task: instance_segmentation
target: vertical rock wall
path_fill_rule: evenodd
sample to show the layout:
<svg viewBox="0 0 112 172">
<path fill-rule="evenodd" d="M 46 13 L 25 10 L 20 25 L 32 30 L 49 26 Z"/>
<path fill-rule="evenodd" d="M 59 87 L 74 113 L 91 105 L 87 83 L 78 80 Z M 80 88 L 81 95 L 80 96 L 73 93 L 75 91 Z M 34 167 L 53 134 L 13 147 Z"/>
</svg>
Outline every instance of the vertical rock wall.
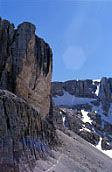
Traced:
<svg viewBox="0 0 112 172">
<path fill-rule="evenodd" d="M 50 121 L 49 116 L 52 115 L 51 90 L 52 59 L 52 52 L 48 44 L 44 40 L 40 38 L 35 35 L 35 27 L 32 23 L 25 22 L 19 25 L 17 29 L 14 29 L 14 25 L 9 22 L 10 21 L 0 19 L 0 172 L 34 172 L 38 158 L 46 158 L 50 154 L 50 150 L 57 142 L 57 138 L 54 126 L 52 122 Z"/>
<path fill-rule="evenodd" d="M 42 39 L 35 35 L 35 27 L 32 23 L 25 22 L 19 25 L 17 29 L 14 29 L 14 25 L 9 23 L 9 21 L 5 20 L 0 20 L 0 88 L 8 90 L 23 98 L 33 105 L 41 114 L 42 116 L 46 116 L 49 112 L 50 106 L 50 91 L 51 87 L 50 80 L 51 82 L 52 64 L 52 52 L 48 44 Z"/>
</svg>

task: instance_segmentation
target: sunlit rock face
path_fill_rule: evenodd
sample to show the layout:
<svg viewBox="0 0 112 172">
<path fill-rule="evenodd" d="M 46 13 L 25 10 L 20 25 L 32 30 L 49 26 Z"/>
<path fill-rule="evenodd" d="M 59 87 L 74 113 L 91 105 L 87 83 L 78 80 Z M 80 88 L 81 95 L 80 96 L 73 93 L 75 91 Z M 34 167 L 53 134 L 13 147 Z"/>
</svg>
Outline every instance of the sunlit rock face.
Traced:
<svg viewBox="0 0 112 172">
<path fill-rule="evenodd" d="M 58 140 L 56 134 L 54 126 L 49 117 L 52 113 L 52 107 L 50 91 L 51 87 L 52 60 L 52 53 L 50 48 L 48 44 L 44 40 L 40 38 L 35 35 L 35 27 L 32 23 L 25 22 L 19 25 L 17 29 L 14 29 L 14 25 L 9 22 L 10 21 L 0 19 L 0 172 L 31 172 L 35 171 L 36 164 L 38 159 L 46 159 L 51 152 L 50 149 L 56 144 Z"/>
<path fill-rule="evenodd" d="M 0 88 L 8 90 L 23 98 L 29 102 L 30 103 L 34 105 L 41 114 L 41 115 L 45 116 L 49 113 L 50 105 L 50 91 L 51 87 L 50 83 L 52 70 L 52 52 L 48 44 L 42 39 L 35 35 L 35 27 L 32 23 L 25 22 L 19 25 L 17 29 L 14 29 L 14 25 L 9 22 L 10 21 L 4 20 L 0 20 Z"/>
</svg>

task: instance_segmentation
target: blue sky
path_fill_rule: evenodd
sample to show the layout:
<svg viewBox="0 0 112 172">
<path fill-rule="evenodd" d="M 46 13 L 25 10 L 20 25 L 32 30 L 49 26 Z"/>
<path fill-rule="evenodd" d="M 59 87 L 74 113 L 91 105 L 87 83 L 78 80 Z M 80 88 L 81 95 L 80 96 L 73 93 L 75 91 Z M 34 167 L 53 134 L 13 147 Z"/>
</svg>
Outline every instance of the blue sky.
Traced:
<svg viewBox="0 0 112 172">
<path fill-rule="evenodd" d="M 50 44 L 53 52 L 53 72 L 52 81 L 62 81 L 74 79 L 98 79 L 104 76 L 108 77 L 112 77 L 112 0 L 50 0 L 0 0 L 0 14 L 3 19 L 7 19 L 11 21 L 16 26 L 24 21 L 29 21 L 36 25 L 37 30 L 36 31 L 37 34 Z"/>
</svg>

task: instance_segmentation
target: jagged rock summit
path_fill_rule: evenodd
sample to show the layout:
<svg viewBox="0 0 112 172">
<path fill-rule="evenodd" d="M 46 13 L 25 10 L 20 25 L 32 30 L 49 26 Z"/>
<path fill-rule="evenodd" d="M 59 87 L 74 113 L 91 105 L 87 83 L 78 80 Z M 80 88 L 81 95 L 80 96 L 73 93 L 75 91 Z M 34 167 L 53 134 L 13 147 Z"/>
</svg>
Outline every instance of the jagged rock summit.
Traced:
<svg viewBox="0 0 112 172">
<path fill-rule="evenodd" d="M 50 84 L 52 69 L 52 52 L 48 44 L 42 39 L 35 35 L 35 31 L 36 27 L 33 24 L 26 22 L 23 23 L 18 26 L 17 29 L 14 29 L 14 25 L 9 22 L 10 21 L 0 19 L 0 87 L 3 89 L 9 90 L 18 96 L 25 99 L 26 100 L 37 108 L 37 109 L 41 114 L 41 115 L 45 116 L 49 113 L 50 105 Z"/>
<path fill-rule="evenodd" d="M 51 98 L 50 94 L 51 86 L 52 62 L 52 52 L 48 44 L 42 39 L 35 35 L 35 27 L 32 23 L 25 22 L 21 24 L 15 30 L 13 25 L 9 21 L 0 19 L 0 172 L 28 172 L 33 171 L 36 165 L 36 161 L 40 158 L 46 158 L 50 152 L 50 148 L 57 142 L 57 137 L 55 133 L 55 129 L 52 123 L 50 122 L 49 117 L 52 112 L 51 109 Z"/>
</svg>

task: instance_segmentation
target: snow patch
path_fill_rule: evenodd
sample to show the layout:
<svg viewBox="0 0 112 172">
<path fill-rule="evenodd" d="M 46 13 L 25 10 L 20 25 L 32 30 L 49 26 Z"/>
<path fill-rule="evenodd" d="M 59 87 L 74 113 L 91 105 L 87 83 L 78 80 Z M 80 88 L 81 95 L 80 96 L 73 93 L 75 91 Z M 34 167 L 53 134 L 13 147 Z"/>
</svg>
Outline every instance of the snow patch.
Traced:
<svg viewBox="0 0 112 172">
<path fill-rule="evenodd" d="M 93 80 L 93 85 L 96 85 L 97 88 L 95 92 L 96 96 L 100 95 L 99 94 L 100 83 L 100 79 L 96 79 L 98 80 Z M 96 82 L 97 82 L 97 83 L 96 84 Z"/>
<path fill-rule="evenodd" d="M 66 116 L 63 114 L 62 113 L 62 117 L 63 125 L 65 125 Z"/>
<path fill-rule="evenodd" d="M 84 118 L 82 120 L 85 124 L 87 122 L 91 124 L 92 122 L 92 121 L 88 115 L 87 116 L 88 112 L 84 110 L 81 110 L 82 116 L 83 114 L 82 118 Z"/>
<path fill-rule="evenodd" d="M 89 102 L 94 101 L 97 99 L 87 98 L 77 97 L 68 93 L 67 91 L 63 90 L 64 94 L 63 96 L 58 96 L 58 95 L 55 97 L 53 97 L 53 102 L 54 100 L 55 105 L 63 105 L 70 106 L 84 104 L 91 103 Z"/>
<path fill-rule="evenodd" d="M 78 131 L 86 131 L 91 132 L 91 130 L 87 128 L 83 128 Z"/>
<path fill-rule="evenodd" d="M 99 93 L 99 89 L 100 85 L 97 85 L 97 89 L 96 89 L 95 93 L 98 97 Z"/>
<path fill-rule="evenodd" d="M 100 79 L 97 79 L 93 80 L 93 82 L 100 82 L 102 80 Z"/>
</svg>

